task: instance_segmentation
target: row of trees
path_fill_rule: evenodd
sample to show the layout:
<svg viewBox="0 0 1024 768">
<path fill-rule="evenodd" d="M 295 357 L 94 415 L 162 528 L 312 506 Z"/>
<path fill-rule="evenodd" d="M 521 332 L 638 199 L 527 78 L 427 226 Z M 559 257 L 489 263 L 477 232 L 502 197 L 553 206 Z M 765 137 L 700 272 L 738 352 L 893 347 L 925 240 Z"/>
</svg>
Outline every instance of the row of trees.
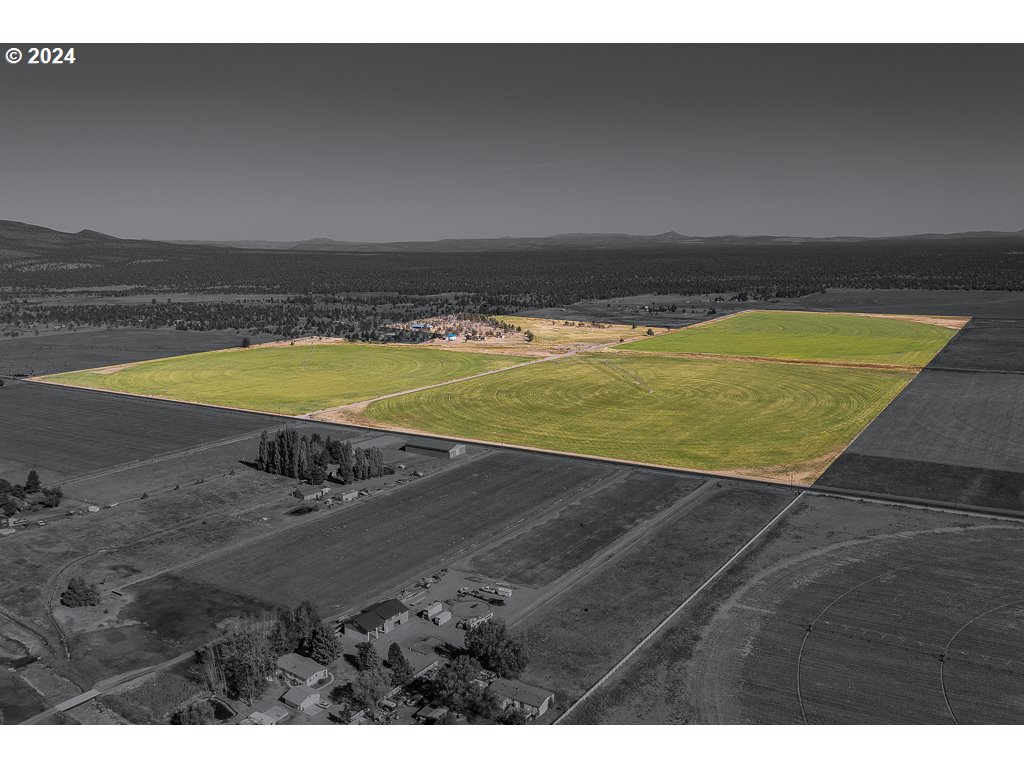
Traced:
<svg viewBox="0 0 1024 768">
<path fill-rule="evenodd" d="M 287 428 L 270 437 L 266 431 L 261 434 L 256 463 L 256 467 L 262 471 L 303 480 L 316 485 L 322 484 L 328 478 L 328 465 L 335 462 L 340 466 L 334 479 L 343 484 L 393 473 L 393 469 L 385 464 L 382 452 L 378 447 L 363 448 L 353 448 L 349 442 L 342 443 L 328 436 L 326 438 L 315 432 L 311 436 L 301 435 L 293 428 Z"/>
<path fill-rule="evenodd" d="M 225 628 L 220 638 L 196 651 L 197 666 L 210 692 L 224 694 L 233 699 L 250 703 L 264 693 L 275 669 L 276 661 L 281 655 L 292 652 L 304 653 L 325 666 L 340 657 L 342 646 L 334 631 L 324 623 L 315 607 L 308 602 L 304 602 L 294 610 L 280 609 L 275 613 L 237 619 Z"/>
</svg>

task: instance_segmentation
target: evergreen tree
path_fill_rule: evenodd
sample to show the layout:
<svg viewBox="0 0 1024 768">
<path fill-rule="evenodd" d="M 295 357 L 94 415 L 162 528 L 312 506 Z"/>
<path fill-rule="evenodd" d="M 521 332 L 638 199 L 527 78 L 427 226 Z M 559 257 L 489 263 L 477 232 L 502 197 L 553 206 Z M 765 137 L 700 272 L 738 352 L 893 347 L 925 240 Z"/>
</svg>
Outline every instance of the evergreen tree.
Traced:
<svg viewBox="0 0 1024 768">
<path fill-rule="evenodd" d="M 383 665 L 379 655 L 371 642 L 366 641 L 360 643 L 355 646 L 357 653 L 355 664 L 356 668 L 360 671 L 365 671 L 375 669 L 383 669 Z"/>
<path fill-rule="evenodd" d="M 307 438 L 303 435 L 299 445 L 297 467 L 296 476 L 300 479 L 305 480 L 309 480 L 310 475 L 309 456 L 309 444 Z"/>
<path fill-rule="evenodd" d="M 366 451 L 362 449 L 356 449 L 355 454 L 354 477 L 357 481 L 366 479 L 367 475 Z"/>
<path fill-rule="evenodd" d="M 340 481 L 344 484 L 349 484 L 353 482 L 354 478 L 354 472 L 353 468 L 354 462 L 354 452 L 350 442 L 346 441 L 341 449 L 340 464 L 338 472 Z"/>
<path fill-rule="evenodd" d="M 293 611 L 293 616 L 298 645 L 304 653 L 308 653 L 310 643 L 315 629 L 321 625 L 322 619 L 317 609 L 308 601 L 304 601 Z"/>
<path fill-rule="evenodd" d="M 288 454 L 289 459 L 288 472 L 288 476 L 292 478 L 299 478 L 300 444 L 298 432 L 293 429 L 289 429 Z"/>
<path fill-rule="evenodd" d="M 300 638 L 293 611 L 286 608 L 278 608 L 275 623 L 271 633 L 271 643 L 273 647 L 273 652 L 276 657 L 296 651 L 300 642 Z"/>
<path fill-rule="evenodd" d="M 390 672 L 392 685 L 397 686 L 404 685 L 412 676 L 413 670 L 411 665 L 405 656 L 400 646 L 397 642 L 393 642 L 389 647 L 387 664 Z"/>
<path fill-rule="evenodd" d="M 336 660 L 342 653 L 342 644 L 335 632 L 322 622 L 313 632 L 309 644 L 309 656 L 318 663 L 325 666 Z"/>
<path fill-rule="evenodd" d="M 279 474 L 278 443 L 276 439 L 270 441 L 267 448 L 267 454 L 266 471 L 275 474 Z"/>
<path fill-rule="evenodd" d="M 268 435 L 266 431 L 261 432 L 257 461 L 257 468 L 262 471 L 268 471 Z"/>
<path fill-rule="evenodd" d="M 28 475 L 24 488 L 25 494 L 30 494 L 38 492 L 41 487 L 41 483 L 38 474 L 35 470 L 31 470 Z"/>
</svg>

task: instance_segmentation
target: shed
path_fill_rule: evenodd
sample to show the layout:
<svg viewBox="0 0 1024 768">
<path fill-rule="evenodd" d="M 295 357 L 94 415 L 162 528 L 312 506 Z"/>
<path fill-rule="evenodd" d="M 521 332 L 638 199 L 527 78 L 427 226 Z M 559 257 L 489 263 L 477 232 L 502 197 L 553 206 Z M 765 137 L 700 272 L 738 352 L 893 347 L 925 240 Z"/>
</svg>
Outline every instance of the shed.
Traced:
<svg viewBox="0 0 1024 768">
<path fill-rule="evenodd" d="M 349 491 L 342 494 L 341 499 L 344 502 L 349 502 L 357 499 L 359 495 L 359 491 Z"/>
<path fill-rule="evenodd" d="M 320 694 L 310 689 L 308 686 L 300 685 L 289 689 L 281 698 L 282 701 L 300 712 L 305 712 L 316 707 L 320 700 Z"/>
<path fill-rule="evenodd" d="M 466 444 L 428 437 L 416 437 L 407 439 L 402 450 L 436 456 L 447 454 L 448 459 L 466 454 Z"/>
<path fill-rule="evenodd" d="M 440 626 L 450 621 L 452 617 L 451 611 L 446 610 L 438 613 L 432 617 L 432 621 L 437 625 Z"/>
<path fill-rule="evenodd" d="M 423 618 L 431 619 L 436 615 L 443 611 L 443 606 L 441 602 L 435 601 L 426 606 L 421 612 Z"/>
</svg>

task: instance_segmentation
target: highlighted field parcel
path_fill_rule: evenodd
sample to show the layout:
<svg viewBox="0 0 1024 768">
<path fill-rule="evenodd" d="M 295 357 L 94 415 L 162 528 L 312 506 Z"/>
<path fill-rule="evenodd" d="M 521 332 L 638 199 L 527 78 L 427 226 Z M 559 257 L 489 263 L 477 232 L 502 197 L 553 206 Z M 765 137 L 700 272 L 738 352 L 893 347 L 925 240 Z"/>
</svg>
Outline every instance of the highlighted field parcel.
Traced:
<svg viewBox="0 0 1024 768">
<path fill-rule="evenodd" d="M 140 395 L 292 415 L 358 401 L 406 389 L 445 382 L 510 366 L 528 359 L 513 356 L 439 350 L 406 346 L 347 343 L 328 343 L 239 348 L 168 358 L 112 368 L 89 370 L 43 377 L 47 381 Z"/>
<path fill-rule="evenodd" d="M 611 355 L 574 356 L 370 403 L 361 414 L 372 422 L 487 441 L 677 467 L 804 482 L 817 476 L 913 377 L 907 371 L 645 356 L 613 356 L 614 366 L 605 365 Z"/>
<path fill-rule="evenodd" d="M 778 311 L 749 311 L 715 321 L 621 345 L 615 349 L 627 351 L 685 354 L 913 367 L 924 367 L 966 322 L 966 318 L 897 318 L 866 315 Z"/>
<path fill-rule="evenodd" d="M 800 483 L 815 481 L 966 322 L 959 318 L 915 318 L 785 311 L 751 311 L 609 348 L 620 328 L 583 328 L 551 323 L 551 332 L 570 335 L 561 351 L 527 357 L 416 346 L 324 342 L 318 339 L 198 354 L 44 377 L 49 382 L 290 415 L 303 414 L 325 421 L 390 428 L 660 466 Z"/>
</svg>

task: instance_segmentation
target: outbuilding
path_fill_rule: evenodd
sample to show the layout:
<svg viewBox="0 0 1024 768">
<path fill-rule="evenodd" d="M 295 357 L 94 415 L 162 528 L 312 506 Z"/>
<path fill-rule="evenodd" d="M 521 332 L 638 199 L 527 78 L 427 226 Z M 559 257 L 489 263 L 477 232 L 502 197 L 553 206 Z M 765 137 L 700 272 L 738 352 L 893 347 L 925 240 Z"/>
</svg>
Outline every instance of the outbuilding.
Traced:
<svg viewBox="0 0 1024 768">
<path fill-rule="evenodd" d="M 299 486 L 292 492 L 294 497 L 303 501 L 309 501 L 322 499 L 331 493 L 331 488 L 325 486 L 320 488 L 304 486 Z"/>
<path fill-rule="evenodd" d="M 345 626 L 344 633 L 346 637 L 362 641 L 371 641 L 377 639 L 409 621 L 409 608 L 396 598 L 371 605 L 361 613 L 351 619 Z"/>
<path fill-rule="evenodd" d="M 405 451 L 437 456 L 446 454 L 449 459 L 466 454 L 466 444 L 428 437 L 415 437 L 408 439 L 403 447 Z"/>
<path fill-rule="evenodd" d="M 319 664 L 312 659 L 296 653 L 289 653 L 280 657 L 277 662 L 277 668 L 292 684 L 310 686 L 328 678 L 330 673 L 327 668 Z"/>
<path fill-rule="evenodd" d="M 494 693 L 502 710 L 513 708 L 524 711 L 528 717 L 539 717 L 546 712 L 554 700 L 554 694 L 538 687 L 529 685 L 520 681 L 497 678 L 489 685 L 489 690 Z"/>
<path fill-rule="evenodd" d="M 301 685 L 289 689 L 281 698 L 284 703 L 300 712 L 306 712 L 316 707 L 320 700 L 320 694 L 310 689 L 308 686 Z"/>
</svg>

